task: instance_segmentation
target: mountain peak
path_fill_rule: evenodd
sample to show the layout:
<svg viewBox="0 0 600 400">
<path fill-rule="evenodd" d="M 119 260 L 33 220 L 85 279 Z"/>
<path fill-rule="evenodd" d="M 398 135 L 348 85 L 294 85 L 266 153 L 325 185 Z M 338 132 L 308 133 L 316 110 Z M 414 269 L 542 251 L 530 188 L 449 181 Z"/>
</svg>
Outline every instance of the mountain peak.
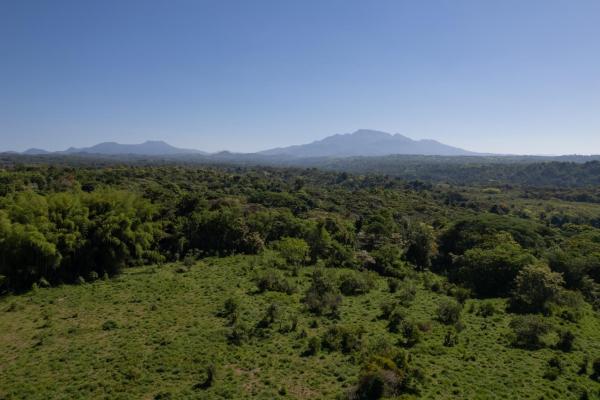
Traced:
<svg viewBox="0 0 600 400">
<path fill-rule="evenodd" d="M 282 155 L 301 158 L 320 157 L 378 156 L 398 154 L 425 155 L 473 155 L 474 153 L 458 148 L 446 145 L 436 141 L 427 139 L 417 141 L 400 134 L 391 134 L 386 132 L 368 129 L 360 129 L 351 133 L 334 135 L 305 145 L 299 145 L 268 150 L 259 153 L 265 155 Z"/>
<path fill-rule="evenodd" d="M 128 154 L 135 155 L 160 156 L 167 155 L 198 154 L 207 154 L 198 150 L 177 148 L 161 140 L 148 140 L 139 144 L 121 144 L 113 141 L 100 143 L 90 147 L 80 148 L 76 148 L 72 147 L 60 153 L 65 154 L 76 154 L 80 153 L 85 154 L 114 155 L 124 155 Z"/>
</svg>

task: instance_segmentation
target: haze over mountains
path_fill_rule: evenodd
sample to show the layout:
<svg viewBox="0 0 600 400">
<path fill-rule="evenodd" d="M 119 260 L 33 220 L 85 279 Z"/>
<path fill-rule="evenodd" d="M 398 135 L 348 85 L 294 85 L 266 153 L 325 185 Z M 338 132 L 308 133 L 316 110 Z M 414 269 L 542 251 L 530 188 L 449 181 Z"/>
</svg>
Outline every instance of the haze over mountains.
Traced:
<svg viewBox="0 0 600 400">
<path fill-rule="evenodd" d="M 324 139 L 307 144 L 267 150 L 258 153 L 265 155 L 282 155 L 301 158 L 322 157 L 382 156 L 398 154 L 405 155 L 424 155 L 455 156 L 476 155 L 476 153 L 454 147 L 432 140 L 414 140 L 399 134 L 390 134 L 385 132 L 362 129 L 348 134 L 341 134 L 330 136 Z"/>
<path fill-rule="evenodd" d="M 477 155 L 476 153 L 454 147 L 432 140 L 414 140 L 402 135 L 372 130 L 361 129 L 352 133 L 329 136 L 324 139 L 307 144 L 271 149 L 255 153 L 258 156 L 265 156 L 303 158 L 366 156 L 405 155 L 427 155 L 454 156 Z M 84 148 L 71 148 L 53 154 L 67 154 L 132 155 L 162 156 L 185 155 L 207 155 L 208 153 L 198 150 L 177 148 L 163 141 L 147 141 L 140 144 L 121 144 L 114 142 L 107 142 Z M 52 153 L 42 149 L 32 148 L 22 153 L 29 155 L 41 155 Z"/>
</svg>

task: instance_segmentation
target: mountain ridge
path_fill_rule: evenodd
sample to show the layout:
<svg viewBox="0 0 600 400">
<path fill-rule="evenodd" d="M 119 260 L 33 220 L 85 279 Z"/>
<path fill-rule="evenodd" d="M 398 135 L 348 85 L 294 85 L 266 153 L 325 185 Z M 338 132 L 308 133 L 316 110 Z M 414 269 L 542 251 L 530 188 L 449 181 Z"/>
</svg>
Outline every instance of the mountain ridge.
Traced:
<svg viewBox="0 0 600 400">
<path fill-rule="evenodd" d="M 139 144 L 122 144 L 115 142 L 103 142 L 89 147 L 79 148 L 71 147 L 65 151 L 55 152 L 59 154 L 92 154 L 115 155 L 135 154 L 136 155 L 167 155 L 190 154 L 208 154 L 200 150 L 177 148 L 163 141 L 157 140 L 149 140 Z"/>
<path fill-rule="evenodd" d="M 381 131 L 365 129 L 360 129 L 352 133 L 337 134 L 306 144 L 275 148 L 257 152 L 262 155 L 282 155 L 301 158 L 310 157 L 341 157 L 364 156 L 379 156 L 399 154 L 404 155 L 478 155 L 482 154 L 447 145 L 431 139 L 414 140 L 398 133 L 392 134 Z"/>
<path fill-rule="evenodd" d="M 336 134 L 309 143 L 269 149 L 252 153 L 237 153 L 225 151 L 210 153 L 199 150 L 178 148 L 160 140 L 149 140 L 139 144 L 122 144 L 115 142 L 104 142 L 88 147 L 71 147 L 63 151 L 52 152 L 37 148 L 32 148 L 20 153 L 26 155 L 67 154 L 125 155 L 168 156 L 189 155 L 222 156 L 245 156 L 307 158 L 317 158 L 328 157 L 337 158 L 363 156 L 411 155 L 463 156 L 470 155 L 483 155 L 483 153 L 478 153 L 447 145 L 431 139 L 414 140 L 398 133 L 392 134 L 381 131 L 366 129 L 360 129 L 352 133 Z"/>
</svg>

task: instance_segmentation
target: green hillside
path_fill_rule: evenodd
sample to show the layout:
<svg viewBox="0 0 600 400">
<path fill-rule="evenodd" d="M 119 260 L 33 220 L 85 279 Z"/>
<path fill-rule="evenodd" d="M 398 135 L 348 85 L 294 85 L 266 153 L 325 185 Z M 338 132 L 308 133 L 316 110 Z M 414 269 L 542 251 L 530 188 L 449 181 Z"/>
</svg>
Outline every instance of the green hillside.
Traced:
<svg viewBox="0 0 600 400">
<path fill-rule="evenodd" d="M 86 166 L 18 166 L 0 172 L 2 187 L 0 206 L 0 399 L 227 399 L 231 398 L 354 399 L 405 398 L 448 399 L 592 399 L 600 397 L 600 230 L 598 226 L 599 204 L 579 198 L 583 189 L 557 191 L 524 187 L 472 187 L 410 182 L 388 177 L 328 173 L 316 170 L 179 167 Z"/>
</svg>

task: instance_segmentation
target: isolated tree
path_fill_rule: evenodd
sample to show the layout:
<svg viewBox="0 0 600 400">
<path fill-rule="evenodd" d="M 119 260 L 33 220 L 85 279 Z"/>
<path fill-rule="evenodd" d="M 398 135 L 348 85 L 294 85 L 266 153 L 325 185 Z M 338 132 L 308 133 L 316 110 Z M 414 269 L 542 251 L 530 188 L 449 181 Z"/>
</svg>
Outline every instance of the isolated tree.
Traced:
<svg viewBox="0 0 600 400">
<path fill-rule="evenodd" d="M 536 260 L 529 252 L 525 250 L 507 233 L 500 233 L 492 237 L 482 245 L 466 251 L 464 255 L 457 257 L 455 263 L 458 267 L 458 280 L 465 284 L 476 294 L 482 297 L 494 297 L 508 294 L 518 273 L 526 266 L 531 264 Z"/>
<path fill-rule="evenodd" d="M 543 312 L 548 310 L 549 303 L 557 301 L 563 288 L 564 281 L 561 274 L 551 271 L 547 264 L 539 262 L 521 269 L 516 278 L 513 293 L 510 302 L 513 309 L 522 312 Z"/>
<path fill-rule="evenodd" d="M 433 258 L 437 255 L 437 246 L 435 233 L 433 228 L 429 225 L 420 222 L 415 224 L 410 224 L 407 229 L 407 239 L 408 243 L 405 255 L 406 260 L 421 269 L 427 269 L 431 267 Z"/>
</svg>

